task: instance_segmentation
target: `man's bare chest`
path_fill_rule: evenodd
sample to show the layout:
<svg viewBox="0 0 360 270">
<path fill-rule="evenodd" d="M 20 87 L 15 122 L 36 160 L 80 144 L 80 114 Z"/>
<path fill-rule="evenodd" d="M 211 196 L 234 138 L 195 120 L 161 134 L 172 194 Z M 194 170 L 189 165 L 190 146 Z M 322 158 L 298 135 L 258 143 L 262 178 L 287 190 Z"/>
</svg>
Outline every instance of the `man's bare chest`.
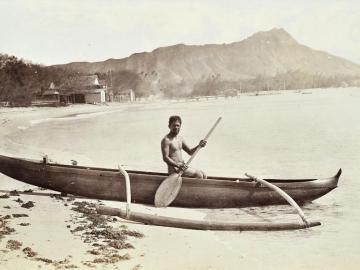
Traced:
<svg viewBox="0 0 360 270">
<path fill-rule="evenodd" d="M 176 138 L 175 137 L 172 141 L 171 139 L 170 145 L 169 143 L 170 151 L 174 152 L 177 151 L 182 150 L 182 141 L 180 139 Z"/>
</svg>

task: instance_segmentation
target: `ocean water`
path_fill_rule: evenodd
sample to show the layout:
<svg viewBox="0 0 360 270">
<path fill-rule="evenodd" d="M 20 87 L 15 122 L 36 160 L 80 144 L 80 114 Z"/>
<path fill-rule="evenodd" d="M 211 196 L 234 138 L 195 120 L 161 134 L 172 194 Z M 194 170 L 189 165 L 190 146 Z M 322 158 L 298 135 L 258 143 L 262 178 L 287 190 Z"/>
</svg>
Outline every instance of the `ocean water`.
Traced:
<svg viewBox="0 0 360 270">
<path fill-rule="evenodd" d="M 360 261 L 360 212 L 359 207 L 360 187 L 360 89 L 326 89 L 295 91 L 257 95 L 245 95 L 238 98 L 229 98 L 188 102 L 165 102 L 129 105 L 119 110 L 93 114 L 70 115 L 66 117 L 37 119 L 20 128 L 15 132 L 6 136 L 1 144 L 3 150 L 15 156 L 23 156 L 40 159 L 45 153 L 54 161 L 70 164 L 71 159 L 77 160 L 80 165 L 99 166 L 113 168 L 120 164 L 127 169 L 133 169 L 166 172 L 166 167 L 161 158 L 160 141 L 168 131 L 167 122 L 170 115 L 181 115 L 183 122 L 181 134 L 190 145 L 195 146 L 205 135 L 220 115 L 223 119 L 209 139 L 206 147 L 199 152 L 191 165 L 206 171 L 208 175 L 231 176 L 241 177 L 247 172 L 260 177 L 278 177 L 301 178 L 326 177 L 334 175 L 341 167 L 343 171 L 338 188 L 314 202 L 303 207 L 305 213 L 310 219 L 322 221 L 322 226 L 307 230 L 283 232 L 208 232 L 222 247 L 207 247 L 209 254 L 218 254 L 219 258 L 204 256 L 203 260 L 194 265 L 194 269 L 220 269 L 216 267 L 222 260 L 224 269 L 238 269 L 243 265 L 258 269 L 356 269 Z M 241 220 L 243 215 L 287 221 L 289 217 L 293 219 L 294 212 L 288 205 L 239 209 L 211 210 L 201 209 L 208 219 Z"/>
</svg>

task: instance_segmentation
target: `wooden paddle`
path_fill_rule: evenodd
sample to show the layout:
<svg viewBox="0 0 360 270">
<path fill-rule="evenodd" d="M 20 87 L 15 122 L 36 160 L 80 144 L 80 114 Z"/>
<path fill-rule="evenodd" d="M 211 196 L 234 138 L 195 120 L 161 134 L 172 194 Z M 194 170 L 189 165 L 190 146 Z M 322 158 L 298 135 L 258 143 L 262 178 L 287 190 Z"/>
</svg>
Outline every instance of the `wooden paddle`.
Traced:
<svg viewBox="0 0 360 270">
<path fill-rule="evenodd" d="M 181 170 L 179 173 L 176 173 L 172 174 L 163 181 L 158 188 L 156 192 L 155 197 L 154 203 L 156 207 L 165 207 L 169 205 L 177 196 L 180 190 L 182 183 L 182 179 L 181 177 L 184 171 Z M 206 141 L 221 120 L 223 118 L 219 117 L 216 122 L 208 133 L 205 137 L 204 140 Z M 186 166 L 188 166 L 202 147 L 197 147 L 196 151 L 195 151 L 186 163 Z"/>
</svg>

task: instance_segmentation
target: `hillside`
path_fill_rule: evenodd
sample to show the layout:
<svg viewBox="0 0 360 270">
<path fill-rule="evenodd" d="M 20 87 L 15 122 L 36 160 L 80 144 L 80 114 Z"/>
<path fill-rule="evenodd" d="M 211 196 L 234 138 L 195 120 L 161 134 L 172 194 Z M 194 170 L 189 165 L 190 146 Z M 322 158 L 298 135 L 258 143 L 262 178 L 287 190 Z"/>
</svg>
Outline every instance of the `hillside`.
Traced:
<svg viewBox="0 0 360 270">
<path fill-rule="evenodd" d="M 333 77 L 351 77 L 360 75 L 360 66 L 342 58 L 321 51 L 315 50 L 300 44 L 283 29 L 271 29 L 273 30 L 256 33 L 243 41 L 219 45 L 214 44 L 198 46 L 190 46 L 182 44 L 166 47 L 158 48 L 151 52 L 137 53 L 122 59 L 110 59 L 105 61 L 92 63 L 84 62 L 71 63 L 58 66 L 85 73 L 105 73 L 111 70 L 116 80 L 117 74 L 125 72 L 135 78 L 130 85 L 122 85 L 120 81 L 118 87 L 146 87 L 150 92 L 157 93 L 163 91 L 179 91 L 185 94 L 192 92 L 195 86 L 215 78 L 219 82 L 239 82 L 253 79 L 260 75 L 269 78 L 277 75 L 295 71 L 312 76 Z"/>
</svg>

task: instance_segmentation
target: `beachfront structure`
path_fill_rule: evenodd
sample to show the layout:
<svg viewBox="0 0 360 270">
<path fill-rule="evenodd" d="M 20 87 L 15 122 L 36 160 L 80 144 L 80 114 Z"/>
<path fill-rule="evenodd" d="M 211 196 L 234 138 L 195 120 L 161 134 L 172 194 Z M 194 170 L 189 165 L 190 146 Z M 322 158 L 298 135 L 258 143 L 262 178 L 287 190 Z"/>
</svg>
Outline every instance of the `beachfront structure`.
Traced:
<svg viewBox="0 0 360 270">
<path fill-rule="evenodd" d="M 48 89 L 44 91 L 39 95 L 37 95 L 36 100 L 32 101 L 33 105 L 57 105 L 73 103 L 101 103 L 105 102 L 106 86 L 99 83 L 98 75 L 91 75 L 89 76 L 82 76 L 71 78 L 67 80 L 62 84 L 60 86 L 56 86 L 54 82 L 51 83 Z"/>
<path fill-rule="evenodd" d="M 37 93 L 35 97 L 36 98 L 32 100 L 31 105 L 36 106 L 58 106 L 69 103 L 69 98 L 66 94 L 61 94 L 59 87 L 55 86 L 56 85 L 52 82 L 49 87 L 48 89 L 44 90 L 41 91 L 41 93 Z"/>
<path fill-rule="evenodd" d="M 48 89 L 50 90 L 45 90 L 40 96 L 40 100 L 46 102 L 56 103 L 60 103 L 60 95 L 59 91 L 58 91 L 54 89 Z"/>
<path fill-rule="evenodd" d="M 97 75 L 88 75 L 84 76 L 79 76 L 67 79 L 66 81 L 59 86 L 57 86 L 52 82 L 50 85 L 48 90 L 44 91 L 41 95 L 41 100 L 57 100 L 61 103 L 89 103 L 93 104 L 106 102 L 106 97 L 107 87 L 104 81 L 100 81 Z"/>
<path fill-rule="evenodd" d="M 112 92 L 112 101 L 117 102 L 135 102 L 135 93 L 132 89 L 120 90 L 117 91 L 113 89 Z"/>
<path fill-rule="evenodd" d="M 105 94 L 107 89 L 106 85 L 101 84 L 97 75 L 88 75 L 84 76 L 80 76 L 69 79 L 62 87 L 69 97 L 72 103 L 102 103 L 106 102 L 105 98 Z"/>
</svg>

